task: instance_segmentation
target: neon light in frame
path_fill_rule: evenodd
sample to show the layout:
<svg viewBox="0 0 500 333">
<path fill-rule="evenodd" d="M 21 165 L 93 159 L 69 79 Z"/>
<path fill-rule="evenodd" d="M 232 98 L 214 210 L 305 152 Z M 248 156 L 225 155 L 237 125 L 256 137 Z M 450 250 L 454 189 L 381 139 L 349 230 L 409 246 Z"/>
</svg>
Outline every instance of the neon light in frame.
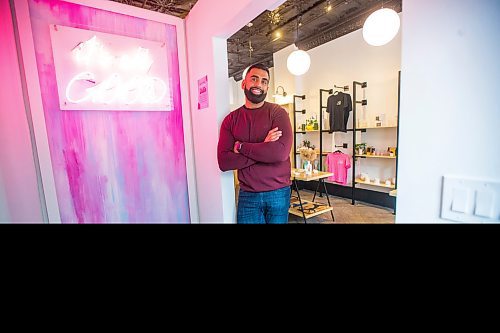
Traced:
<svg viewBox="0 0 500 333">
<path fill-rule="evenodd" d="M 80 29 L 53 25 L 51 33 L 58 86 L 60 104 L 61 110 L 95 110 L 172 111 L 172 98 L 169 86 L 168 71 L 168 62 L 166 58 L 165 43 L 150 41 Z"/>
<path fill-rule="evenodd" d="M 100 83 L 96 84 L 94 74 L 90 72 L 82 72 L 73 77 L 66 88 L 66 98 L 70 103 L 79 104 L 88 101 L 99 104 L 111 104 L 115 102 L 127 105 L 138 104 L 156 104 L 160 103 L 167 93 L 167 87 L 163 80 L 156 77 L 134 77 L 128 81 L 123 81 L 121 76 L 114 72 L 110 77 L 104 80 Z M 84 88 L 83 97 L 76 97 L 78 90 L 75 86 L 80 81 L 87 82 L 93 85 L 88 88 Z M 136 96 L 131 98 L 134 94 Z"/>
</svg>

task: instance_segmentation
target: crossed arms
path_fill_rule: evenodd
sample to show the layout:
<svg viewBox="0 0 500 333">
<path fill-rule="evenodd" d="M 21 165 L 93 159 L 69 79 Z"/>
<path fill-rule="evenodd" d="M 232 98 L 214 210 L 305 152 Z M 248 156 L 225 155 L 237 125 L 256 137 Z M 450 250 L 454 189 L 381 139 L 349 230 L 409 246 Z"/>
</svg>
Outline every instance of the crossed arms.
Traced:
<svg viewBox="0 0 500 333">
<path fill-rule="evenodd" d="M 230 120 L 228 116 L 223 122 L 221 128 L 218 147 L 218 156 L 219 168 L 224 171 L 246 168 L 257 163 L 273 163 L 286 161 L 289 156 L 292 143 L 292 131 L 289 119 L 287 113 L 282 111 L 273 121 L 272 128 L 268 133 L 264 141 L 259 143 L 240 142 L 235 139 L 230 129 Z M 240 143 L 242 143 L 240 151 L 239 149 Z"/>
</svg>

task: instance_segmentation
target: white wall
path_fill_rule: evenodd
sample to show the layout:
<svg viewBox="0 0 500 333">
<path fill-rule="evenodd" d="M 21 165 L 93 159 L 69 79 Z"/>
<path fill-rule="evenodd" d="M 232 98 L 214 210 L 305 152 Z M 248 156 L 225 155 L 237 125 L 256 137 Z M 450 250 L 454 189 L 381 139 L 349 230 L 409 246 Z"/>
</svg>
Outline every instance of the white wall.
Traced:
<svg viewBox="0 0 500 333">
<path fill-rule="evenodd" d="M 385 114 L 387 121 L 386 126 L 397 126 L 397 108 L 398 74 L 401 64 L 401 32 L 388 44 L 381 47 L 375 47 L 368 45 L 363 39 L 361 29 L 315 48 L 308 51 L 311 58 L 311 66 L 309 71 L 301 77 L 292 76 L 287 69 L 286 63 L 289 55 L 294 49 L 293 45 L 286 48 L 274 54 L 275 84 L 284 86 L 286 91 L 292 94 L 306 95 L 306 100 L 302 103 L 298 103 L 297 109 L 307 109 L 307 115 L 297 114 L 297 124 L 300 124 L 312 115 L 319 117 L 320 99 L 319 89 L 333 89 L 334 85 L 341 86 L 347 85 L 351 88 L 348 93 L 353 96 L 353 81 L 367 82 L 368 86 L 365 90 L 357 88 L 357 99 L 361 100 L 365 96 L 369 104 L 365 107 L 357 106 L 357 120 L 365 121 L 365 125 L 358 122 L 358 127 L 375 127 L 375 114 Z M 356 173 L 365 172 L 369 174 L 371 178 L 379 177 L 383 180 L 394 177 L 396 166 L 395 160 L 359 159 Z M 396 146 L 396 129 L 378 129 L 370 130 L 357 139 L 357 143 L 364 142 L 375 147 L 379 150 L 386 150 L 388 146 Z M 323 151 L 334 151 L 338 149 L 352 155 L 352 133 L 343 133 L 339 132 L 334 134 L 323 134 Z M 319 133 L 310 133 L 303 135 L 297 134 L 297 146 L 300 146 L 303 140 L 308 140 L 319 149 Z M 323 123 L 324 129 L 328 129 L 328 114 L 324 112 Z M 334 144 L 339 145 L 347 143 L 349 149 L 334 148 Z M 373 190 L 388 192 L 385 188 L 368 187 Z M 352 128 L 352 112 L 349 119 L 348 127 Z M 326 105 L 328 94 L 324 94 L 323 105 Z M 352 169 L 349 169 L 349 179 L 350 181 Z"/>
<path fill-rule="evenodd" d="M 186 18 L 186 36 L 188 48 L 188 60 L 191 100 L 191 116 L 193 132 L 195 161 L 200 219 L 201 222 L 235 222 L 235 205 L 233 172 L 221 172 L 218 167 L 216 150 L 219 134 L 219 127 L 222 120 L 229 112 L 229 96 L 227 46 L 226 39 L 232 35 L 265 10 L 285 1 L 283 0 L 241 0 L 237 1 L 225 0 L 199 0 Z M 208 74 L 209 108 L 197 111 L 197 80 Z"/>
<path fill-rule="evenodd" d="M 400 126 L 400 150 L 397 223 L 412 222 L 444 222 L 440 217 L 442 177 L 449 174 L 469 178 L 500 180 L 500 158 L 498 146 L 500 139 L 500 108 L 497 100 L 500 74 L 500 45 L 499 41 L 500 23 L 500 2 L 496 0 L 443 0 L 439 1 L 423 0 L 403 0 L 404 18 L 403 24 L 401 113 Z"/>
<path fill-rule="evenodd" d="M 235 81 L 233 77 L 232 77 L 228 79 L 229 81 L 229 85 L 230 99 L 229 103 L 230 109 L 231 111 L 241 106 L 245 103 L 245 96 L 242 88 L 241 87 L 242 80 L 238 81 Z"/>
</svg>

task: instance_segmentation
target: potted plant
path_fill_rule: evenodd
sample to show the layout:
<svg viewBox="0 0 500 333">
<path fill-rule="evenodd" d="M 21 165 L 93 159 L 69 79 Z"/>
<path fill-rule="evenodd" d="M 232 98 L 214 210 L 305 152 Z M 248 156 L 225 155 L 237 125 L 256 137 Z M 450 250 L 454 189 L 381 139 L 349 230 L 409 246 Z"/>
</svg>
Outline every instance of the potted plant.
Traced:
<svg viewBox="0 0 500 333">
<path fill-rule="evenodd" d="M 366 143 L 355 144 L 355 151 L 356 155 L 365 155 L 366 153 Z"/>
<path fill-rule="evenodd" d="M 305 147 L 310 148 L 314 150 L 315 148 L 315 147 L 313 144 L 312 146 L 309 140 L 303 140 L 302 147 Z"/>
</svg>

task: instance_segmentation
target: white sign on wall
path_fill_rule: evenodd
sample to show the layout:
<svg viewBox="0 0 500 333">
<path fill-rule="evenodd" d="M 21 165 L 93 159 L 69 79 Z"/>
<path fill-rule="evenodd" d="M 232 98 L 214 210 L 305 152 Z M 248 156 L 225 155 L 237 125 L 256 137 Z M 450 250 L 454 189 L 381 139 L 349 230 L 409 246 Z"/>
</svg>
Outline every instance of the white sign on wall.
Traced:
<svg viewBox="0 0 500 333">
<path fill-rule="evenodd" d="M 167 52 L 165 43 L 146 40 L 57 25 L 51 25 L 50 30 L 59 98 L 60 110 L 99 110 L 122 111 L 171 111 L 173 105 L 170 80 L 168 69 Z"/>
</svg>

